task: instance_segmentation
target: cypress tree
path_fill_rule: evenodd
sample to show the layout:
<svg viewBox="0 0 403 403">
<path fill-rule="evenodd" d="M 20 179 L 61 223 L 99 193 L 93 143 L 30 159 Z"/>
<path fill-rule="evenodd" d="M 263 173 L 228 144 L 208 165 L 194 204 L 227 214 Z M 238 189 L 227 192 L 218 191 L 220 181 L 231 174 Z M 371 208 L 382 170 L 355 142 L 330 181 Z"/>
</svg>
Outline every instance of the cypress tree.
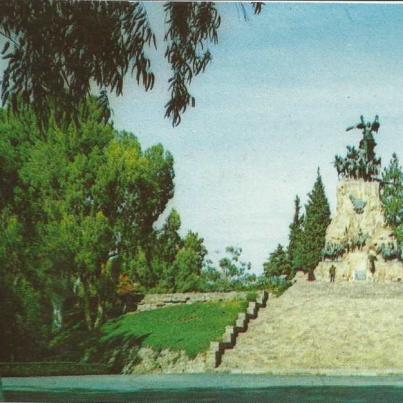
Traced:
<svg viewBox="0 0 403 403">
<path fill-rule="evenodd" d="M 295 272 L 298 267 L 297 266 L 295 261 L 298 244 L 300 240 L 303 229 L 303 224 L 304 218 L 301 213 L 301 209 L 300 200 L 299 196 L 297 195 L 294 202 L 295 207 L 293 220 L 289 227 L 290 231 L 289 236 L 288 254 L 292 267 L 292 271 Z"/>
<path fill-rule="evenodd" d="M 313 280 L 313 272 L 321 258 L 321 252 L 325 244 L 325 238 L 326 230 L 330 222 L 330 209 L 321 176 L 318 167 L 317 178 L 312 190 L 308 195 L 308 202 L 305 206 L 305 216 L 300 241 L 297 242 L 297 250 L 295 251 L 294 260 L 297 268 L 300 268 L 309 273 L 309 278 Z"/>
</svg>

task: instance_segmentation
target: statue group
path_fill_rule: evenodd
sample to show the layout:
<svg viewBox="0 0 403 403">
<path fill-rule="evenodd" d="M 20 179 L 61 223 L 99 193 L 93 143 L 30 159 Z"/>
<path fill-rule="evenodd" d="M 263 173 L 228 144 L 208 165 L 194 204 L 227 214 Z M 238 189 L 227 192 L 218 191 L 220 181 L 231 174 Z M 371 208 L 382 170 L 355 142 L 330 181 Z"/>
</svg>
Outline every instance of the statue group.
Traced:
<svg viewBox="0 0 403 403">
<path fill-rule="evenodd" d="M 358 150 L 353 146 L 347 146 L 347 154 L 344 158 L 340 156 L 336 155 L 334 162 L 338 175 L 346 178 L 359 179 L 363 179 L 366 181 L 372 181 L 378 177 L 381 164 L 381 158 L 376 158 L 375 151 L 376 143 L 374 137 L 374 133 L 378 133 L 380 125 L 378 115 L 376 115 L 373 122 L 365 122 L 364 117 L 361 115 L 359 123 L 346 129 L 347 132 L 354 129 L 358 129 L 362 130 L 363 137 L 360 141 Z"/>
</svg>

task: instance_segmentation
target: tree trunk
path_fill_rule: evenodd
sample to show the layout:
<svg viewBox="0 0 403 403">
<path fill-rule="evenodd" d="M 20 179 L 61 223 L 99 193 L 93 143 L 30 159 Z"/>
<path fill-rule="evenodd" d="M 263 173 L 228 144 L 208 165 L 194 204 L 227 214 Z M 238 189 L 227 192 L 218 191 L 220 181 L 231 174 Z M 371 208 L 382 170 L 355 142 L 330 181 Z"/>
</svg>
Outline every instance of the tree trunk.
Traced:
<svg viewBox="0 0 403 403">
<path fill-rule="evenodd" d="M 52 307 L 53 307 L 52 314 L 52 325 L 53 331 L 55 331 L 60 330 L 63 326 L 63 312 L 62 314 L 63 307 L 63 303 L 61 299 L 61 298 L 53 296 L 51 299 Z"/>
<path fill-rule="evenodd" d="M 88 330 L 92 330 L 93 328 L 93 322 L 91 312 L 91 305 L 89 293 L 88 288 L 84 281 L 82 282 L 83 286 L 83 304 L 85 321 L 87 326 Z"/>
<path fill-rule="evenodd" d="M 101 325 L 102 325 L 104 317 L 104 308 L 100 297 L 98 294 L 97 299 L 97 310 L 96 317 L 94 325 L 94 329 L 100 328 L 98 327 Z"/>
</svg>

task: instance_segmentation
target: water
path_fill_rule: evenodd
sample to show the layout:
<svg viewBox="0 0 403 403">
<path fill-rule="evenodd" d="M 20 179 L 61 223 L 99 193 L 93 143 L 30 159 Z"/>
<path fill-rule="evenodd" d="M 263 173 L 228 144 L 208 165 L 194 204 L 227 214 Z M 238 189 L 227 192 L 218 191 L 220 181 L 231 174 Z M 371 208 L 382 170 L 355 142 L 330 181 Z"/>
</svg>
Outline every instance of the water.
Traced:
<svg viewBox="0 0 403 403">
<path fill-rule="evenodd" d="M 5 401 L 58 402 L 62 401 L 101 402 L 175 402 L 179 401 L 194 402 L 384 402 L 403 402 L 403 377 L 397 376 L 346 377 L 340 376 L 287 376 L 203 374 L 193 375 L 154 375 L 132 376 L 92 376 L 70 377 L 14 378 L 3 378 L 3 390 Z"/>
</svg>

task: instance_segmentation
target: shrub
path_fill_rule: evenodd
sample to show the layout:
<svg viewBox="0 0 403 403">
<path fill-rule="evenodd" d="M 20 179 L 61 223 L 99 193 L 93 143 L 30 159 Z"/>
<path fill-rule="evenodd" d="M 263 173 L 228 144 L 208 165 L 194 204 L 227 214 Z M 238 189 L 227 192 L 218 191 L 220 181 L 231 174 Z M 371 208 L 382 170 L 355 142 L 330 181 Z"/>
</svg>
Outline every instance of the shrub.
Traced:
<svg viewBox="0 0 403 403">
<path fill-rule="evenodd" d="M 382 243 L 377 249 L 377 253 L 382 255 L 382 257 L 386 260 L 401 259 L 402 257 L 402 251 L 401 247 L 391 242 L 387 243 L 389 244 Z"/>
<path fill-rule="evenodd" d="M 322 251 L 322 257 L 325 259 L 335 260 L 339 257 L 343 255 L 345 251 L 345 247 L 343 245 L 335 243 L 329 242 L 325 244 L 325 246 Z"/>
</svg>

